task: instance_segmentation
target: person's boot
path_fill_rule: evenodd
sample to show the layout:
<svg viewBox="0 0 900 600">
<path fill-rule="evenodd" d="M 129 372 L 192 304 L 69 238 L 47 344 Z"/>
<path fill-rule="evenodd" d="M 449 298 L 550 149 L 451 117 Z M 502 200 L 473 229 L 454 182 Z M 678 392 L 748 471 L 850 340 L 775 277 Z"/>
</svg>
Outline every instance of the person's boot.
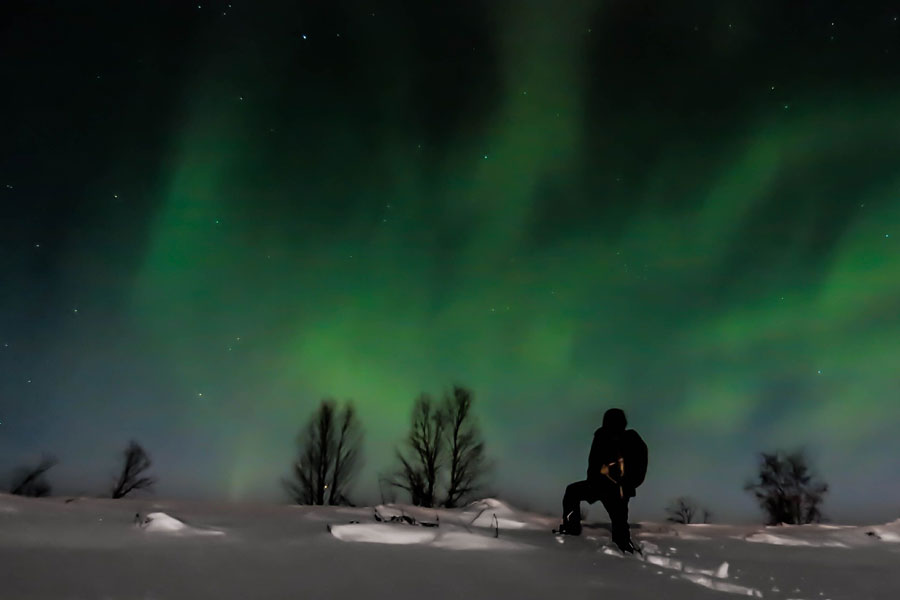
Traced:
<svg viewBox="0 0 900 600">
<path fill-rule="evenodd" d="M 572 517 L 572 513 L 566 516 L 570 518 L 565 518 L 557 530 L 561 534 L 577 536 L 581 534 L 582 529 L 580 521 Z"/>
<path fill-rule="evenodd" d="M 624 553 L 634 554 L 635 549 L 629 537 L 617 536 L 613 538 L 613 541 L 619 549 L 621 551 Z"/>
<path fill-rule="evenodd" d="M 563 522 L 556 531 L 561 534 L 568 535 L 578 536 L 581 534 L 582 528 L 580 523 L 570 522 Z"/>
</svg>

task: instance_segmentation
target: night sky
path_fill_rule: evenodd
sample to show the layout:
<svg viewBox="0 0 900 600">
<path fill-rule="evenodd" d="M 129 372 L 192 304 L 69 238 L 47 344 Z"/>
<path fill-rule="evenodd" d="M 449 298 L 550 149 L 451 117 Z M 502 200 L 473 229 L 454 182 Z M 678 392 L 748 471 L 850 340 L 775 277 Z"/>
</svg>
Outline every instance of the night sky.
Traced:
<svg viewBox="0 0 900 600">
<path fill-rule="evenodd" d="M 354 400 L 366 432 L 365 464 L 352 497 L 361 503 L 378 501 L 376 475 L 389 469 L 419 392 L 440 395 L 455 382 L 470 387 L 495 468 L 489 491 L 523 505 L 557 511 L 565 484 L 584 477 L 592 434 L 607 407 L 621 406 L 651 448 L 649 477 L 632 504 L 633 518 L 660 518 L 668 500 L 684 493 L 702 499 L 719 519 L 760 519 L 752 497 L 742 490 L 760 451 L 805 446 L 831 489 L 823 512 L 842 522 L 900 517 L 900 2 L 646 1 L 260 2 L 188 2 L 3 2 L 0 18 L 0 476 L 48 451 L 61 459 L 49 478 L 60 493 L 99 493 L 107 487 L 128 438 L 137 438 L 153 457 L 159 497 L 286 501 L 278 480 L 289 472 L 299 428 L 323 396 Z"/>
</svg>

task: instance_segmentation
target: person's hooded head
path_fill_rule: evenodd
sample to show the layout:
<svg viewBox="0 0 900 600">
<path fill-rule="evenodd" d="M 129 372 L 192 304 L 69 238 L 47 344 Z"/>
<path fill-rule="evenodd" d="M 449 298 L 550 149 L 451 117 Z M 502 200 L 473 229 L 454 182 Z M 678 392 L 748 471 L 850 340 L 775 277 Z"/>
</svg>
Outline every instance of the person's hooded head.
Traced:
<svg viewBox="0 0 900 600">
<path fill-rule="evenodd" d="M 602 425 L 603 429 L 613 432 L 620 432 L 626 430 L 627 422 L 626 416 L 623 410 L 618 408 L 611 408 L 605 412 Z"/>
</svg>

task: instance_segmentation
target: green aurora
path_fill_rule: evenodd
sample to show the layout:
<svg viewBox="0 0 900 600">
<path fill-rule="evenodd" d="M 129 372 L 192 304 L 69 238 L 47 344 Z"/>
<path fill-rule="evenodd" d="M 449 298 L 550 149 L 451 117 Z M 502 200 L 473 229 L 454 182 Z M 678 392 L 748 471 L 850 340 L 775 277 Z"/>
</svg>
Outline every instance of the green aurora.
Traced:
<svg viewBox="0 0 900 600">
<path fill-rule="evenodd" d="M 7 365 L 5 390 L 30 403 L 80 431 L 59 442 L 73 453 L 91 437 L 107 455 L 131 435 L 140 437 L 156 459 L 161 495 L 226 495 L 229 499 L 280 498 L 277 479 L 288 472 L 296 432 L 320 398 L 353 399 L 366 429 L 366 458 L 356 495 L 374 502 L 376 475 L 390 468 L 415 396 L 460 383 L 474 389 L 480 421 L 497 468 L 488 491 L 555 511 L 565 483 L 583 476 L 592 432 L 606 407 L 621 406 L 650 445 L 651 470 L 633 505 L 637 517 L 655 518 L 669 498 L 691 492 L 724 517 L 754 515 L 752 501 L 741 489 L 760 450 L 807 445 L 832 490 L 825 512 L 849 521 L 861 509 L 880 516 L 900 494 L 900 441 L 900 169 L 900 79 L 880 62 L 854 68 L 866 55 L 863 27 L 839 33 L 842 61 L 828 55 L 827 25 L 809 16 L 809 32 L 793 42 L 765 29 L 764 15 L 731 3 L 631 13 L 624 3 L 467 3 L 442 15 L 442 33 L 427 34 L 426 14 L 385 5 L 372 14 L 360 4 L 346 2 L 312 17 L 238 6 L 224 19 L 196 16 L 182 77 L 158 93 L 173 97 L 152 169 L 113 154 L 86 185 L 86 196 L 146 196 L 122 223 L 123 208 L 80 218 L 93 225 L 66 238 L 59 297 L 79 297 L 79 317 L 34 351 L 55 384 L 28 388 Z M 59 356 L 77 356 L 90 318 L 96 357 L 59 362 Z M 108 269 L 84 258 L 118 252 L 134 257 Z M 29 452 L 50 448 L 57 423 L 24 447 Z M 57 405 L 59 390 L 72 378 L 76 405 Z M 885 46 L 900 52 L 899 30 L 882 25 Z M 134 140 L 151 127 L 132 117 Z M 104 317 L 106 301 L 118 316 L 114 326 Z M 2 414 L 4 430 L 17 426 Z"/>
</svg>

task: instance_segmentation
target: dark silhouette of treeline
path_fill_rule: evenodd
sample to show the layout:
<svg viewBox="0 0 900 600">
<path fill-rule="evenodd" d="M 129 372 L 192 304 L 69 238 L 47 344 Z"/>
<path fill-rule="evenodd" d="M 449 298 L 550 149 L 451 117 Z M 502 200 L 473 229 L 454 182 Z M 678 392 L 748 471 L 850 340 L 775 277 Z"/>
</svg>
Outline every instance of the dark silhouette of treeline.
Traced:
<svg viewBox="0 0 900 600">
<path fill-rule="evenodd" d="M 414 400 L 408 434 L 394 451 L 396 464 L 377 476 L 382 502 L 394 502 L 398 492 L 406 494 L 413 506 L 457 508 L 484 489 L 493 466 L 486 456 L 485 443 L 473 411 L 473 393 L 468 389 L 456 384 L 439 401 L 424 393 Z M 340 406 L 334 399 L 324 399 L 313 412 L 297 437 L 298 453 L 289 474 L 281 483 L 292 502 L 305 505 L 352 505 L 350 491 L 360 472 L 363 461 L 363 429 L 352 401 Z M 813 474 L 809 459 L 803 449 L 788 453 L 779 451 L 760 453 L 755 477 L 744 484 L 745 491 L 752 494 L 766 518 L 767 524 L 807 524 L 823 521 L 822 505 L 829 486 Z M 109 497 L 119 499 L 139 491 L 151 491 L 157 479 L 149 473 L 152 462 L 148 454 L 138 442 L 131 440 L 122 453 L 121 466 L 107 493 Z M 11 494 L 32 497 L 50 496 L 52 489 L 47 473 L 59 462 L 53 455 L 45 455 L 36 465 L 22 466 L 14 470 L 9 488 Z M 711 521 L 712 512 L 687 495 L 673 499 L 665 509 L 668 521 L 681 524 Z"/>
</svg>

